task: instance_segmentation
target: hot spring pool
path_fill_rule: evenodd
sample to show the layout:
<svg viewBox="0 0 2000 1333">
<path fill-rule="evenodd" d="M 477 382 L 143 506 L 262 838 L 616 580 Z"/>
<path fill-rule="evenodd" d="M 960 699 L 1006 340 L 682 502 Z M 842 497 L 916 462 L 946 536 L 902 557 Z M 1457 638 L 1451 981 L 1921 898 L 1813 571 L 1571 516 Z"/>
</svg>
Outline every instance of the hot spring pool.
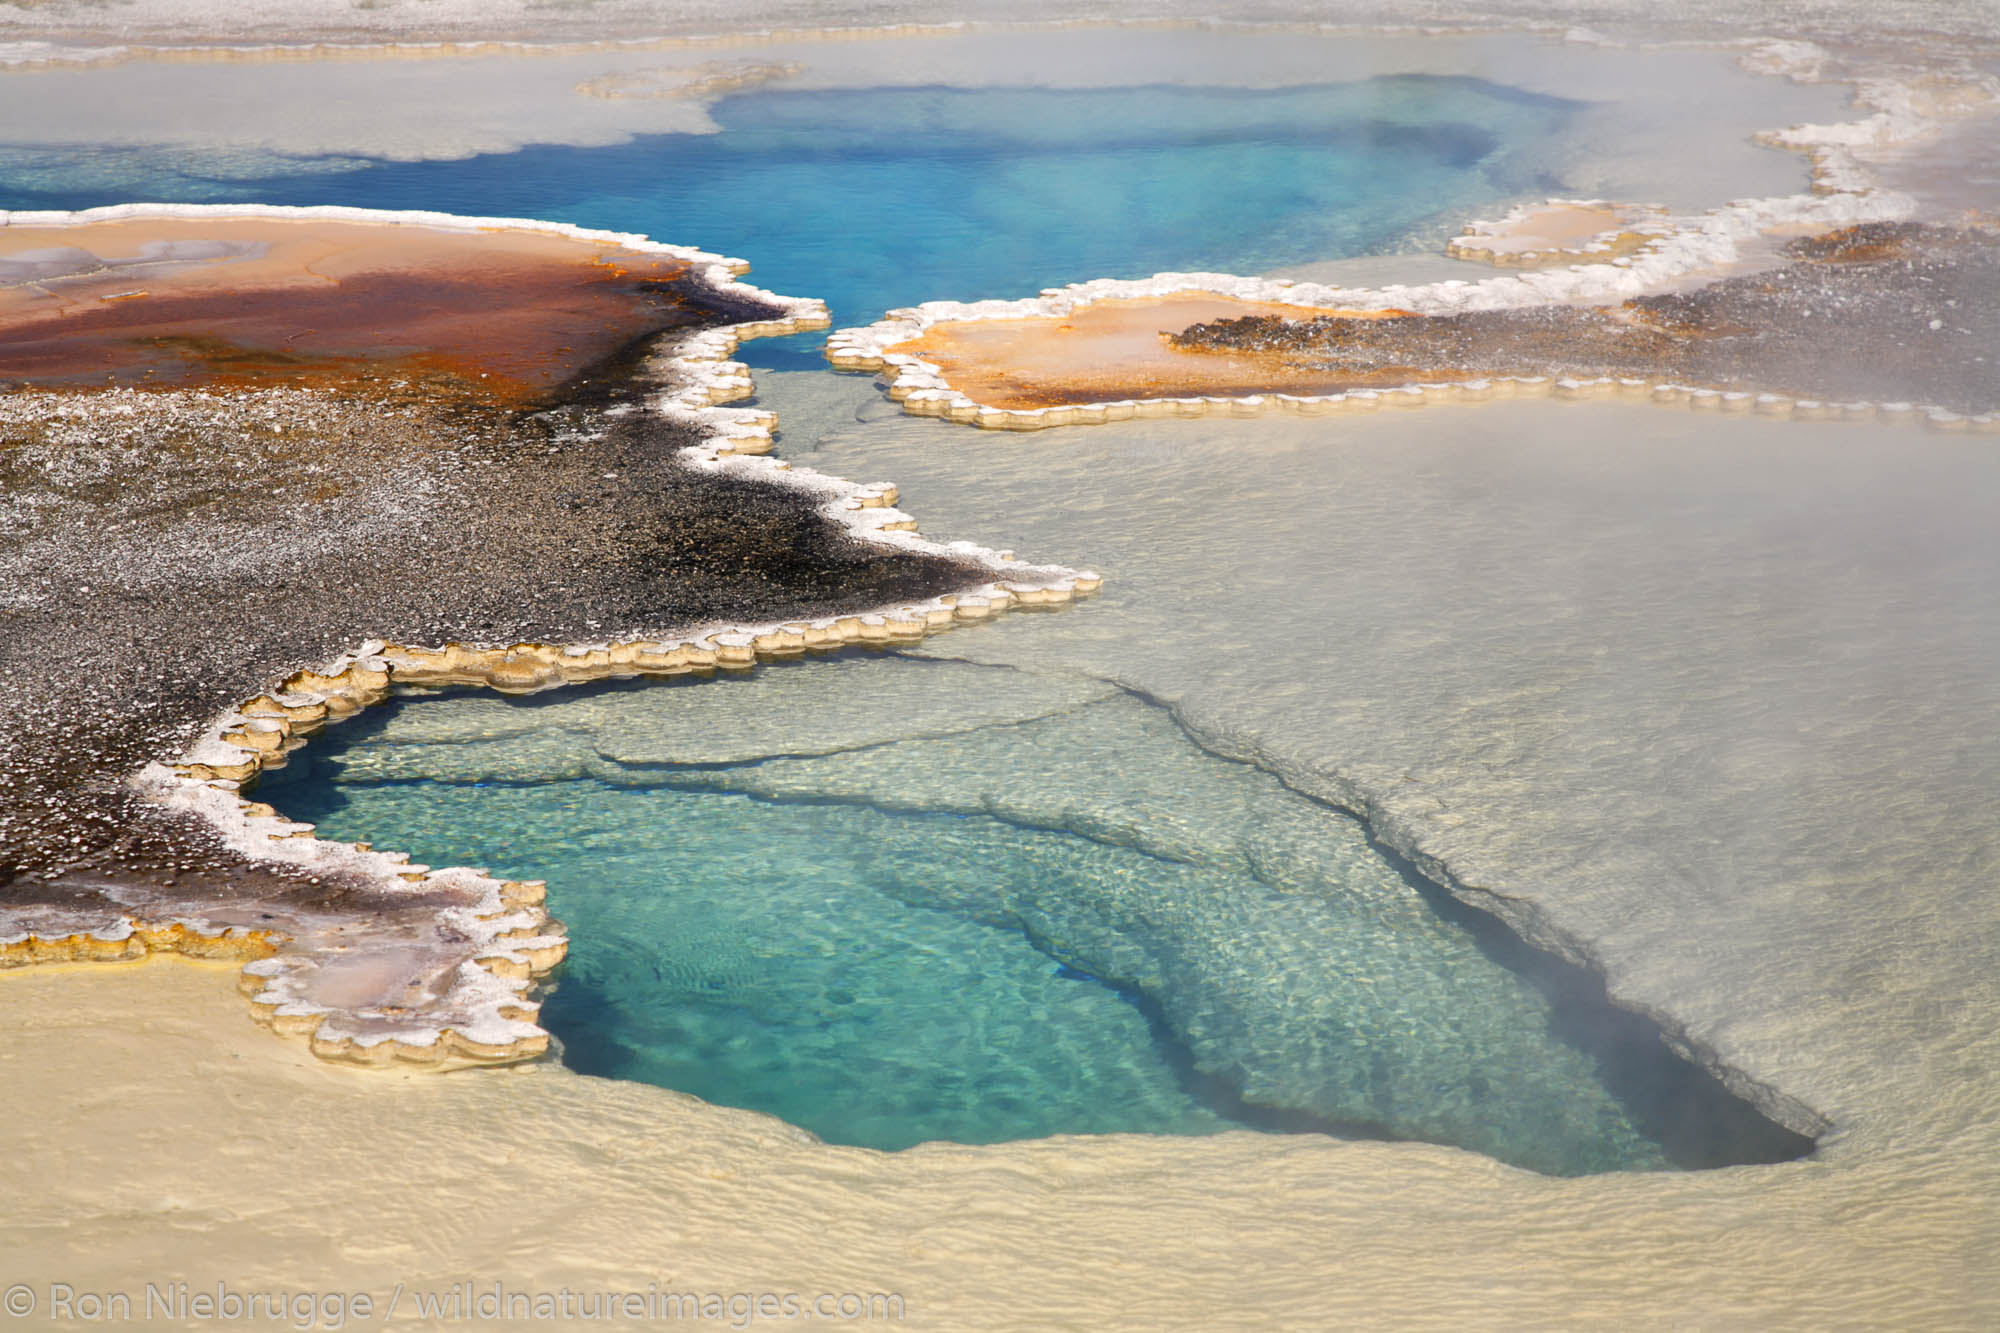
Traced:
<svg viewBox="0 0 2000 1333">
<path fill-rule="evenodd" d="M 1406 75 L 1275 90 L 1153 86 L 1087 90 L 952 87 L 758 91 L 721 98 L 710 111 L 720 134 L 656 134 L 608 147 L 541 146 L 447 161 L 202 156 L 192 160 L 99 145 L 55 155 L 9 151 L 0 131 L 0 208 L 82 208 L 136 198 L 432 210 L 479 216 L 546 218 L 692 244 L 750 259 L 760 286 L 826 300 L 838 324 L 868 323 L 889 308 L 925 300 L 1023 296 L 1058 283 L 1177 270 L 1248 271 L 1393 248 L 1426 223 L 1446 226 L 1497 200 L 1555 188 L 1536 150 L 1585 110 L 1582 104 L 1471 78 Z M 823 368 L 817 336 L 748 345 L 765 362 Z"/>
<path fill-rule="evenodd" d="M 1161 709 L 1103 683 L 904 658 L 852 657 L 765 669 L 746 679 L 586 690 L 527 701 L 471 696 L 408 700 L 336 730 L 265 781 L 266 798 L 329 835 L 549 883 L 574 947 L 542 1014 L 573 1067 L 767 1111 L 833 1141 L 892 1150 L 933 1139 L 983 1143 L 1067 1133 L 1197 1134 L 1244 1128 L 1439 1140 L 1555 1175 L 1774 1160 L 1811 1149 L 1666 1052 L 1654 1028 L 1609 1006 L 1593 978 L 1531 951 L 1370 845 L 1362 825 L 1250 768 L 1201 752 Z M 1519 195 L 1559 191 L 1546 146 L 1592 108 L 1469 77 L 1400 75 L 1271 90 L 1196 87 L 760 89 L 715 102 L 716 134 L 647 135 L 610 147 L 552 146 L 440 161 L 154 155 L 114 146 L 64 152 L 57 173 L 0 144 L 0 206 L 77 208 L 131 198 L 325 204 L 561 219 L 743 254 L 770 288 L 824 297 L 843 325 L 922 299 L 1015 296 L 1071 280 L 1206 268 L 1240 272 L 1392 249 Z M 816 335 L 745 348 L 758 367 L 821 367 Z"/>
<path fill-rule="evenodd" d="M 1248 1128 L 1419 1138 L 1457 1144 L 1554 1174 L 1790 1157 L 1805 1148 L 1665 1051 L 1651 1027 L 1606 1005 L 1587 980 L 1450 904 L 1370 844 L 1360 823 L 1191 744 L 1164 710 L 1098 682 L 888 655 L 769 666 L 745 677 L 596 688 L 522 700 L 467 693 L 408 699 L 334 730 L 264 782 L 265 798 L 335 838 L 394 846 L 432 864 L 471 864 L 550 882 L 550 908 L 569 925 L 573 948 L 542 1015 L 573 1067 L 767 1111 L 833 1141 L 893 1150 L 935 1138 L 980 1143 L 1064 1133 L 1201 1133 Z"/>
</svg>

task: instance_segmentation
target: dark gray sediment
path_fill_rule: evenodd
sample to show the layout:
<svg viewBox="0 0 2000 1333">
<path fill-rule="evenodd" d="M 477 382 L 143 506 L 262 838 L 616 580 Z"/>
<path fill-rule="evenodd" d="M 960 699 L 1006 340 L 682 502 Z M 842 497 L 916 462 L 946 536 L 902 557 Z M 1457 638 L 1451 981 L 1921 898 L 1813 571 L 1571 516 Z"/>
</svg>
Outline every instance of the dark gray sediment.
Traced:
<svg viewBox="0 0 2000 1333">
<path fill-rule="evenodd" d="M 2000 367 L 1990 355 L 2000 338 L 1993 297 L 2000 289 L 2000 254 L 1990 230 L 1879 222 L 1792 243 L 1786 263 L 1768 271 L 1724 278 L 1688 291 L 1641 297 L 1614 308 L 1557 304 L 1453 314 L 1361 319 L 1335 315 L 1295 322 L 1261 315 L 1197 325 L 1168 340 L 1188 352 L 1263 353 L 1327 373 L 1330 386 L 1379 387 L 1438 379 L 1523 375 L 1664 378 L 1725 390 L 1774 392 L 1827 401 L 1913 400 L 1963 413 L 1985 413 L 2000 404 Z"/>
<path fill-rule="evenodd" d="M 126 782 L 139 767 L 180 753 L 215 715 L 293 672 L 375 639 L 415 644 L 561 642 L 661 635 L 704 622 L 829 615 L 931 596 L 992 577 L 973 565 L 867 544 L 821 513 L 812 492 L 698 470 L 675 458 L 701 430 L 629 405 L 642 389 L 628 357 L 535 411 L 438 400 L 398 383 L 357 384 L 353 390 L 15 392 L 0 399 L 0 904 L 94 908 L 124 902 L 133 888 L 166 884 L 190 904 L 280 897 L 298 906 L 361 890 L 284 866 L 246 862 L 201 821 L 148 805 Z M 710 312 L 720 324 L 771 313 L 746 309 Z"/>
</svg>

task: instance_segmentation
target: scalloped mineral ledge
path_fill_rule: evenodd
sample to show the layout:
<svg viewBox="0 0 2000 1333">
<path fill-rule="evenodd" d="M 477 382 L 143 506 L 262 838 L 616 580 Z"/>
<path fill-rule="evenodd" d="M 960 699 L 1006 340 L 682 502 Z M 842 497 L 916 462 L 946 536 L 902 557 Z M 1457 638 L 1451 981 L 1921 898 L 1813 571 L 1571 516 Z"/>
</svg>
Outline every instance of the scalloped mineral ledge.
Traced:
<svg viewBox="0 0 2000 1333">
<path fill-rule="evenodd" d="M 680 451 L 680 461 L 698 470 L 783 484 L 819 501 L 818 510 L 864 542 L 978 565 L 992 577 L 955 592 L 854 614 L 766 623 L 712 625 L 679 637 L 559 644 L 393 646 L 374 641 L 319 667 L 295 673 L 220 717 L 174 764 L 150 763 L 132 782 L 150 801 L 205 819 L 243 857 L 297 867 L 367 903 L 364 913 L 307 905 L 176 900 L 170 881 L 126 896 L 119 911 L 36 905 L 0 908 L 0 967 L 48 962 L 124 960 L 157 951 L 247 959 L 241 978 L 256 1017 L 282 1034 L 305 1037 L 320 1057 L 368 1065 L 404 1062 L 441 1068 L 519 1060 L 547 1049 L 531 982 L 563 959 L 567 938 L 543 907 L 544 884 L 496 879 L 474 869 L 413 866 L 404 854 L 324 840 L 243 794 L 245 786 L 320 728 L 386 698 L 395 685 L 477 684 L 516 693 L 605 678 L 748 669 L 760 661 L 858 645 L 905 643 L 1015 608 L 1052 608 L 1097 590 L 1096 573 L 1028 564 L 968 542 L 933 543 L 918 537 L 891 484 L 856 484 L 769 458 L 775 414 L 720 406 L 752 391 L 747 368 L 727 359 L 742 339 L 827 326 L 820 302 L 777 297 L 734 281 L 747 264 L 648 241 L 550 224 L 337 210 L 168 208 L 160 214 L 422 222 L 433 226 L 530 229 L 649 250 L 707 271 L 708 281 L 786 310 L 782 317 L 679 334 L 671 356 L 656 356 L 642 368 L 645 379 L 665 387 L 643 398 L 641 410 L 696 426 L 704 441 Z M 9 219 L 39 225 L 153 215 L 145 208 Z"/>
<path fill-rule="evenodd" d="M 405 854 L 314 838 L 313 830 L 243 796 L 243 788 L 321 728 L 389 697 L 394 686 L 482 685 L 514 694 L 603 679 L 749 669 L 758 663 L 857 645 L 907 644 L 962 623 L 984 621 L 1013 607 L 1052 608 L 1097 590 L 1095 573 L 1028 566 L 966 544 L 949 548 L 1009 576 L 973 589 L 872 613 L 761 625 L 720 626 L 673 640 L 560 645 L 410 647 L 374 644 L 320 669 L 300 672 L 226 715 L 173 766 L 151 765 L 136 781 L 152 800 L 203 816 L 245 855 L 364 879 L 387 899 L 409 902 L 389 929 L 343 917 L 278 922 L 253 932 L 198 916 L 145 925 L 130 919 L 0 940 L 0 963 L 135 957 L 154 949 L 251 958 L 242 975 L 256 1016 L 282 1034 L 306 1037 L 321 1057 L 377 1065 L 397 1060 L 447 1066 L 521 1059 L 547 1049 L 528 988 L 566 955 L 566 938 L 543 908 L 544 883 L 499 880 L 472 869 L 413 866 Z M 886 506 L 891 489 L 858 487 L 836 504 L 861 535 L 879 540 L 911 540 L 909 521 Z"/>
<path fill-rule="evenodd" d="M 1660 206 L 1599 200 L 1551 199 L 1539 204 L 1519 206 L 1497 220 L 1474 220 L 1463 234 L 1446 243 L 1446 255 L 1505 268 L 1538 268 L 1580 258 L 1610 259 L 1637 253 L 1673 232 Z"/>
<path fill-rule="evenodd" d="M 1596 262 L 1543 267 L 1473 283 L 1460 280 L 1366 291 L 1217 273 L 1165 273 L 1141 280 L 1097 279 L 1014 301 L 928 302 L 829 336 L 825 356 L 836 369 L 880 373 L 905 412 L 989 429 L 1022 430 L 1145 419 L 1325 414 L 1521 396 L 1618 397 L 1667 405 L 1817 420 L 1919 421 L 1935 431 L 2000 432 L 2000 417 L 1905 401 L 1844 401 L 1682 382 L 1682 377 L 1423 374 L 1335 375 L 1269 359 L 1233 358 L 1220 369 L 1177 356 L 1156 341 L 1185 330 L 1184 309 L 1197 300 L 1217 309 L 1204 318 L 1268 315 L 1277 307 L 1313 316 L 1452 315 L 1627 300 L 1670 289 L 1693 276 L 1739 268 L 1777 237 L 1812 236 L 1911 217 L 1915 201 L 1881 187 L 1856 150 L 1884 151 L 1931 137 L 1953 119 L 1990 114 L 2000 93 L 1991 79 L 1912 83 L 1885 76 L 1859 79 L 1856 101 L 1874 114 L 1855 122 L 1760 131 L 1758 141 L 1808 156 L 1812 171 L 1811 194 L 1738 201 L 1693 217 L 1673 217 L 1652 206 L 1558 199 L 1514 210 L 1501 220 L 1472 222 L 1452 246 L 1498 265 L 1601 256 Z M 1081 335 L 1090 311 L 1120 307 L 1117 327 L 1095 343 Z M 1792 71 L 1760 46 L 1744 59 L 1757 73 Z M 1155 346 L 1138 347 L 1133 334 L 1151 310 Z"/>
</svg>

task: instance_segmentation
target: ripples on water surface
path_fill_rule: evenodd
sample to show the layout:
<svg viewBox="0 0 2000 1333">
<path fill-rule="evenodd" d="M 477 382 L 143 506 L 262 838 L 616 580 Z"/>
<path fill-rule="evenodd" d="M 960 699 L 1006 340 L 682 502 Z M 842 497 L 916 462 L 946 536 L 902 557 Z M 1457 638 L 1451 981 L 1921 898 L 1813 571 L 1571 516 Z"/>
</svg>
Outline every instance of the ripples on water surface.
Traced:
<svg viewBox="0 0 2000 1333">
<path fill-rule="evenodd" d="M 527 702 L 464 696 L 399 705 L 339 729 L 266 783 L 271 800 L 334 837 L 400 847 L 423 860 L 545 879 L 575 948 L 543 1015 L 574 1066 L 772 1112 L 834 1141 L 894 1149 L 931 1139 L 988 1142 L 1066 1132 L 1312 1129 L 1447 1141 L 1554 1174 L 1770 1159 L 1805 1150 L 1662 1049 L 1653 1030 L 1603 1004 L 1591 981 L 1534 955 L 1381 856 L 1356 822 L 1190 744 L 1164 712 L 1103 685 L 956 664 L 847 659 L 759 671 L 752 681 L 598 689 Z M 1406 246 L 1414 233 L 1523 193 L 1553 190 L 1536 151 L 1583 107 L 1465 78 L 1393 77 L 1272 92 L 1202 88 L 761 91 L 716 104 L 719 132 L 418 163 L 299 159 L 281 174 L 168 167 L 127 150 L 69 153 L 55 176 L 14 155 L 0 205 L 79 207 L 134 197 L 338 204 L 562 219 L 741 253 L 773 289 L 825 297 L 843 324 L 923 299 L 1016 296 L 1068 281 L 1187 268 L 1244 271 Z M 814 337 L 747 348 L 753 364 L 820 366 Z"/>
<path fill-rule="evenodd" d="M 570 926 L 574 951 L 543 1014 L 573 1066 L 769 1111 L 833 1141 L 896 1149 L 929 1139 L 987 1142 L 1068 1132 L 1204 1133 L 1229 1128 L 1313 1129 L 1447 1141 L 1554 1174 L 1670 1166 L 1795 1153 L 1794 1145 L 1555 967 L 1513 971 L 1527 951 L 1436 903 L 1369 843 L 1359 823 L 1190 744 L 1165 712 L 1106 686 L 953 663 L 849 658 L 764 669 L 751 679 L 596 689 L 522 702 L 474 694 L 408 702 L 333 732 L 267 785 L 268 798 L 329 836 L 393 845 L 433 864 L 472 864 L 551 882 L 551 906 Z"/>
</svg>

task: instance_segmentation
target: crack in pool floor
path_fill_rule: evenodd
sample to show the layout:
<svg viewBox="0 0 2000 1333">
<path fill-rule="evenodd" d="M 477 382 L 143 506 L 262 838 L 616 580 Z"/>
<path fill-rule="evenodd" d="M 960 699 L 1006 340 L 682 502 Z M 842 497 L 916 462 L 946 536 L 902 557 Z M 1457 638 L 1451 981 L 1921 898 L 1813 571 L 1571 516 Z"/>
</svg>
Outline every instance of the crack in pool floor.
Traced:
<svg viewBox="0 0 2000 1333">
<path fill-rule="evenodd" d="M 1595 976 L 1537 952 L 1376 844 L 1360 821 L 1290 790 L 1272 773 L 1201 750 L 1165 708 L 1109 687 L 976 667 L 843 656 L 761 669 L 746 681 L 591 688 L 527 706 L 486 695 L 409 700 L 312 746 L 268 798 L 329 834 L 393 844 L 432 862 L 461 861 L 549 878 L 552 909 L 570 924 L 574 950 L 544 1011 L 572 1066 L 773 1112 L 830 1140 L 892 1149 L 935 1138 L 988 1142 L 1066 1132 L 1204 1133 L 1233 1128 L 1311 1129 L 1448 1142 L 1553 1174 L 1781 1160 L 1811 1149 L 1668 1051 L 1652 1023 L 1609 1005 Z M 807 756 L 736 746 L 732 762 L 661 763 L 662 740 L 699 734 L 728 749 L 732 725 L 768 737 L 770 718 L 854 743 Z M 891 696 L 920 722 L 985 695 L 986 721 L 954 732 L 897 737 Z"/>
</svg>

